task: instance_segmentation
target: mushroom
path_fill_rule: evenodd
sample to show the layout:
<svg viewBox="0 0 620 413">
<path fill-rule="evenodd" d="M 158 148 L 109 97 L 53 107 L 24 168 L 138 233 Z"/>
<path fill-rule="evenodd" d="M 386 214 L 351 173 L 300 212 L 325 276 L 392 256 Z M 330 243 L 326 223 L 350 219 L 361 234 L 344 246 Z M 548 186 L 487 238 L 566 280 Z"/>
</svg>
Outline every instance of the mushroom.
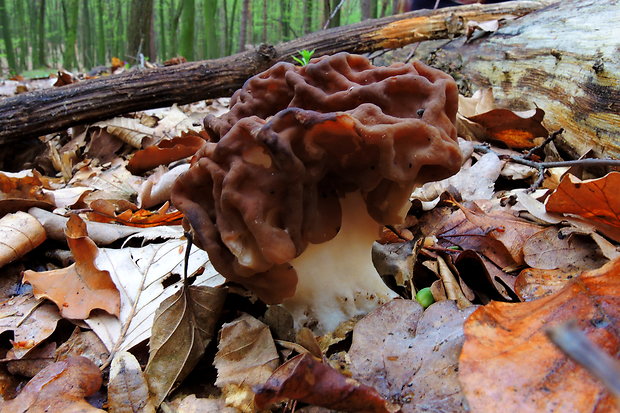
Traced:
<svg viewBox="0 0 620 413">
<path fill-rule="evenodd" d="M 206 117 L 205 128 L 212 138 L 193 157 L 191 167 L 176 180 L 171 200 L 184 214 L 194 233 L 196 243 L 207 251 L 214 267 L 225 277 L 250 289 L 268 304 L 281 304 L 292 313 L 297 327 L 307 326 L 320 334 L 332 331 L 343 321 L 365 313 L 396 296 L 384 283 L 374 268 L 371 258 L 372 243 L 377 239 L 382 225 L 402 223 L 410 206 L 409 197 L 414 187 L 430 181 L 443 179 L 457 172 L 462 161 L 456 139 L 457 88 L 451 77 L 420 62 L 375 68 L 365 57 L 342 53 L 313 60 L 302 68 L 283 62 L 250 79 L 231 99 L 231 111 L 219 118 Z"/>
</svg>

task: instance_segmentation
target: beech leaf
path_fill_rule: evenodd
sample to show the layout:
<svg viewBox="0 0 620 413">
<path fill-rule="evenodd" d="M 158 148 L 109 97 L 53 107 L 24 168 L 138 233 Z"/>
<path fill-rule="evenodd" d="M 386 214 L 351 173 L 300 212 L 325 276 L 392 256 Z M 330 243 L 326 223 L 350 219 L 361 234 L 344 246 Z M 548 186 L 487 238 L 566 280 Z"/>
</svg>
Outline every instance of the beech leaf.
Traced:
<svg viewBox="0 0 620 413">
<path fill-rule="evenodd" d="M 180 136 L 169 140 L 167 139 L 161 141 L 156 145 L 150 146 L 135 153 L 128 163 L 127 168 L 132 173 L 137 175 L 161 165 L 167 165 L 172 162 L 191 156 L 195 153 L 202 147 L 205 141 L 201 136 L 194 132 L 187 133 L 183 132 Z"/>
<path fill-rule="evenodd" d="M 374 389 L 342 374 L 326 364 L 317 359 L 309 353 L 299 355 L 288 361 L 277 369 L 265 384 L 257 388 L 255 399 L 258 408 L 264 409 L 273 404 L 287 399 L 291 399 L 335 410 L 350 412 L 383 413 L 395 412 L 399 410 L 398 406 L 389 403 Z"/>
<path fill-rule="evenodd" d="M 108 399 L 109 411 L 117 413 L 131 413 L 135 412 L 146 413 L 155 413 L 155 409 L 152 402 L 149 397 L 149 391 L 147 383 L 138 361 L 131 353 L 125 352 L 119 352 L 115 356 L 111 363 L 110 370 L 110 375 L 108 385 Z"/>
<path fill-rule="evenodd" d="M 13 413 L 40 412 L 70 412 L 93 413 L 105 412 L 104 410 L 98 409 L 89 404 L 84 398 L 94 394 L 101 387 L 102 379 L 100 370 L 93 362 L 84 357 L 76 356 L 53 364 L 40 371 L 36 376 L 27 383 L 16 398 L 0 405 L 0 411 Z"/>
<path fill-rule="evenodd" d="M 203 355 L 206 348 L 213 336 L 214 330 L 226 297 L 226 290 L 219 288 L 184 286 L 181 290 L 164 300 L 157 310 L 149 344 L 150 350 L 148 363 L 145 370 L 145 374 L 152 394 L 155 406 L 159 406 L 169 392 L 189 374 Z"/>
<path fill-rule="evenodd" d="M 372 386 L 384 397 L 393 402 L 401 404 L 403 412 L 446 411 L 462 411 L 464 407 L 464 396 L 461 391 L 458 379 L 458 359 L 464 339 L 462 326 L 466 318 L 474 311 L 475 307 L 459 310 L 454 301 L 446 300 L 431 304 L 425 312 L 417 302 L 409 300 L 393 300 L 369 314 L 357 323 L 353 332 L 353 340 L 349 354 L 351 361 L 351 372 L 354 378 L 367 385 Z"/>
<path fill-rule="evenodd" d="M 494 302 L 478 309 L 469 317 L 464 326 L 465 340 L 460 358 L 459 377 L 471 410 L 477 412 L 518 411 L 557 412 L 572 412 L 617 411 L 617 404 L 603 384 L 570 359 L 549 340 L 545 332 L 547 328 L 575 319 L 580 330 L 584 331 L 591 340 L 609 354 L 617 355 L 620 348 L 620 284 L 620 259 L 615 259 L 599 269 L 585 272 L 575 278 L 554 294 L 525 303 L 508 303 Z"/>
</svg>

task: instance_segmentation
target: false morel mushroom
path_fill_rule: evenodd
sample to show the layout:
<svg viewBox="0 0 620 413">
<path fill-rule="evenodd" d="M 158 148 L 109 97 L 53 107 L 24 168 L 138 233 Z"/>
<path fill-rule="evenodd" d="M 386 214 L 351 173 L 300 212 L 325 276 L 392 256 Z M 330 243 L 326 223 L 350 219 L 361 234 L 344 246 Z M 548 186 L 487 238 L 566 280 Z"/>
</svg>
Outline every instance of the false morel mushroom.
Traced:
<svg viewBox="0 0 620 413">
<path fill-rule="evenodd" d="M 427 182 L 446 178 L 460 170 L 461 157 L 456 140 L 457 87 L 449 75 L 418 62 L 376 68 L 363 56 L 341 53 L 315 59 L 303 68 L 282 62 L 248 80 L 231 98 L 231 111 L 218 118 L 208 115 L 204 122 L 211 139 L 194 155 L 190 169 L 177 179 L 172 196 L 173 203 L 183 212 L 194 233 L 195 242 L 207 251 L 213 265 L 225 277 L 250 289 L 268 304 L 280 303 L 292 313 L 298 327 L 308 326 L 318 333 L 332 331 L 340 322 L 365 313 L 396 296 L 383 282 L 371 263 L 371 248 L 383 224 L 401 224 L 410 206 L 409 197 L 414 187 Z"/>
</svg>

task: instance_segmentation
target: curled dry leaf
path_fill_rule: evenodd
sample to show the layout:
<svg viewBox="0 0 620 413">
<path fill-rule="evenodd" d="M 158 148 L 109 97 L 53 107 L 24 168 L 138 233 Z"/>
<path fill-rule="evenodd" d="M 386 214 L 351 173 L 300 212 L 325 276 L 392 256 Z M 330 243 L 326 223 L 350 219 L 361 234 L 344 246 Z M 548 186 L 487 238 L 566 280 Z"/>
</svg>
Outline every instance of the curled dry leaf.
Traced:
<svg viewBox="0 0 620 413">
<path fill-rule="evenodd" d="M 18 173 L 0 172 L 0 214 L 4 214 L 33 207 L 38 207 L 48 209 L 53 209 L 54 205 L 53 200 L 50 194 L 43 191 L 43 189 L 53 189 L 42 175 L 35 170 L 25 170 Z"/>
<path fill-rule="evenodd" d="M 598 230 L 615 241 L 620 243 L 620 218 L 619 214 L 620 208 L 620 172 L 612 172 L 601 178 L 583 181 L 570 174 L 564 177 L 557 188 L 549 197 L 546 204 L 546 211 L 551 212 L 576 215 L 585 219 L 590 223 L 594 224 Z"/>
<path fill-rule="evenodd" d="M 148 386 L 138 361 L 131 353 L 125 352 L 118 352 L 111 362 L 108 385 L 108 404 L 110 412 L 119 413 L 132 413 L 136 412 L 145 413 L 155 413 L 155 407 L 150 399 Z"/>
<path fill-rule="evenodd" d="M 399 408 L 383 399 L 379 393 L 374 389 L 342 374 L 306 352 L 288 361 L 277 369 L 265 384 L 257 388 L 255 399 L 257 407 L 263 409 L 273 404 L 287 399 L 291 399 L 331 409 L 349 412 L 382 413 L 397 412 Z"/>
<path fill-rule="evenodd" d="M 13 331 L 14 336 L 13 341 L 14 358 L 21 358 L 36 346 L 51 335 L 56 328 L 58 322 L 61 318 L 57 309 L 52 303 L 42 303 L 30 294 L 17 296 L 3 302 L 0 306 L 0 333 L 7 331 Z"/>
<path fill-rule="evenodd" d="M 26 385 L 15 399 L 6 402 L 0 406 L 0 410 L 4 412 L 20 413 L 33 412 L 68 412 L 97 413 L 106 412 L 90 405 L 84 398 L 94 394 L 100 387 L 102 383 L 102 378 L 98 367 L 91 361 L 84 357 L 73 357 L 54 363 L 41 371 L 32 379 Z"/>
<path fill-rule="evenodd" d="M 101 309 L 113 315 L 119 315 L 120 307 L 120 295 L 110 276 L 109 271 L 100 271 L 94 263 L 99 251 L 93 241 L 89 239 L 85 223 L 76 215 L 72 215 L 67 223 L 66 236 L 69 247 L 75 259 L 75 263 L 66 268 L 42 272 L 37 272 L 29 270 L 24 272 L 24 282 L 30 283 L 37 298 L 43 297 L 51 300 L 57 305 L 63 318 L 86 319 L 93 309 Z"/>
<path fill-rule="evenodd" d="M 279 363 L 279 356 L 268 326 L 246 313 L 237 319 L 222 326 L 218 348 L 214 363 L 218 371 L 218 375 L 215 384 L 223 389 L 226 399 L 227 405 L 232 406 L 242 411 L 253 411 L 253 386 L 260 385 L 266 382 Z"/>
<path fill-rule="evenodd" d="M 197 133 L 193 132 L 188 133 L 184 132 L 181 135 L 170 140 L 166 139 L 161 141 L 156 145 L 148 147 L 135 153 L 128 163 L 127 168 L 131 173 L 138 175 L 161 165 L 167 165 L 172 162 L 191 156 L 205 143 L 205 139 Z"/>
<path fill-rule="evenodd" d="M 170 196 L 173 185 L 179 175 L 189 169 L 190 164 L 184 164 L 169 170 L 163 167 L 155 171 L 141 186 L 138 192 L 138 204 L 140 208 L 149 208 L 158 204 L 160 204 L 170 200 Z"/>
<path fill-rule="evenodd" d="M 29 214 L 24 212 L 19 211 L 15 213 L 6 215 L 0 219 L 0 267 L 1 267 L 24 255 L 38 246 L 46 240 L 46 231 L 36 218 Z"/>
<path fill-rule="evenodd" d="M 105 128 L 109 133 L 135 148 L 139 149 L 147 145 L 152 141 L 154 133 L 154 129 L 141 124 L 139 119 L 119 117 L 111 119 L 93 124 L 93 127 Z"/>
<path fill-rule="evenodd" d="M 70 338 L 59 346 L 56 352 L 56 360 L 59 361 L 74 356 L 82 356 L 88 358 L 95 363 L 99 367 L 103 365 L 110 354 L 103 343 L 93 331 L 83 331 L 77 326 Z"/>
<path fill-rule="evenodd" d="M 161 239 L 175 239 L 183 236 L 183 230 L 181 226 L 161 226 L 141 228 L 114 224 L 86 221 L 88 236 L 98 245 L 107 245 L 124 238 L 131 237 L 148 240 Z M 67 224 L 68 218 L 49 212 L 39 208 L 31 208 L 28 212 L 36 218 L 43 226 L 49 238 L 57 240 L 64 241 L 65 237 L 64 230 Z"/>
<path fill-rule="evenodd" d="M 172 408 L 174 412 L 179 413 L 240 413 L 237 409 L 231 407 L 227 407 L 223 399 L 198 398 L 194 395 L 189 395 L 182 398 L 179 398 L 170 403 L 166 403 L 167 406 Z"/>
<path fill-rule="evenodd" d="M 115 223 L 124 225 L 144 228 L 165 225 L 180 225 L 183 215 L 180 211 L 167 212 L 169 208 L 169 204 L 167 201 L 159 210 L 153 211 L 142 209 L 135 211 L 128 209 L 119 214 L 103 212 L 98 210 L 94 210 L 88 213 L 89 219 L 96 222 Z"/>
<path fill-rule="evenodd" d="M 516 411 L 557 412 L 602 412 L 617 411 L 616 402 L 600 382 L 572 361 L 551 342 L 545 333 L 545 329 L 575 319 L 581 330 L 585 331 L 589 338 L 608 353 L 617 355 L 620 348 L 620 277 L 620 259 L 615 259 L 599 269 L 582 273 L 554 294 L 529 302 L 516 304 L 495 302 L 480 308 L 469 317 L 464 326 L 466 338 L 460 360 L 459 378 L 471 410 L 478 412 Z"/>
<path fill-rule="evenodd" d="M 145 369 L 145 373 L 155 406 L 159 406 L 168 393 L 190 373 L 203 355 L 206 348 L 213 336 L 216 324 L 223 306 L 226 295 L 226 289 L 200 286 L 185 286 L 180 290 L 163 301 L 156 312 L 149 344 L 150 350 L 148 363 Z"/>
<path fill-rule="evenodd" d="M 459 411 L 464 410 L 464 399 L 458 380 L 458 359 L 464 338 L 462 325 L 466 318 L 474 311 L 475 307 L 459 310 L 454 301 L 447 300 L 432 304 L 425 312 L 416 301 L 406 300 L 393 300 L 374 311 L 358 322 L 353 333 L 353 342 L 349 351 L 351 362 L 351 372 L 354 378 L 367 385 L 372 386 L 385 398 L 402 406 L 402 412 Z"/>
</svg>

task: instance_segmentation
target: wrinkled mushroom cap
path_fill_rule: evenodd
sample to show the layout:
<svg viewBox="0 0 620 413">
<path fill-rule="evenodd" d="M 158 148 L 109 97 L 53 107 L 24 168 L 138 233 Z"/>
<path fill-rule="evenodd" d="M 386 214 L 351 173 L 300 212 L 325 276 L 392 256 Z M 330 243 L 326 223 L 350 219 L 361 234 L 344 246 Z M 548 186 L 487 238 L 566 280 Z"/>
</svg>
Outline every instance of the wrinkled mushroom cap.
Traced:
<svg viewBox="0 0 620 413">
<path fill-rule="evenodd" d="M 288 262 L 303 253 L 309 243 L 321 243 L 334 237 L 339 230 L 341 219 L 339 197 L 348 192 L 360 191 L 369 213 L 378 223 L 393 224 L 401 222 L 409 206 L 409 197 L 414 186 L 450 176 L 460 169 L 461 157 L 456 140 L 455 122 L 458 98 L 456 85 L 449 75 L 418 62 L 374 68 L 363 56 L 340 54 L 315 59 L 303 68 L 283 62 L 250 79 L 233 95 L 230 112 L 219 118 L 208 116 L 205 120 L 205 128 L 212 138 L 194 157 L 190 169 L 177 179 L 171 200 L 185 215 L 193 230 L 198 244 L 207 250 L 214 266 L 221 274 L 250 288 L 268 303 L 280 302 L 295 292 L 296 274 Z"/>
</svg>

